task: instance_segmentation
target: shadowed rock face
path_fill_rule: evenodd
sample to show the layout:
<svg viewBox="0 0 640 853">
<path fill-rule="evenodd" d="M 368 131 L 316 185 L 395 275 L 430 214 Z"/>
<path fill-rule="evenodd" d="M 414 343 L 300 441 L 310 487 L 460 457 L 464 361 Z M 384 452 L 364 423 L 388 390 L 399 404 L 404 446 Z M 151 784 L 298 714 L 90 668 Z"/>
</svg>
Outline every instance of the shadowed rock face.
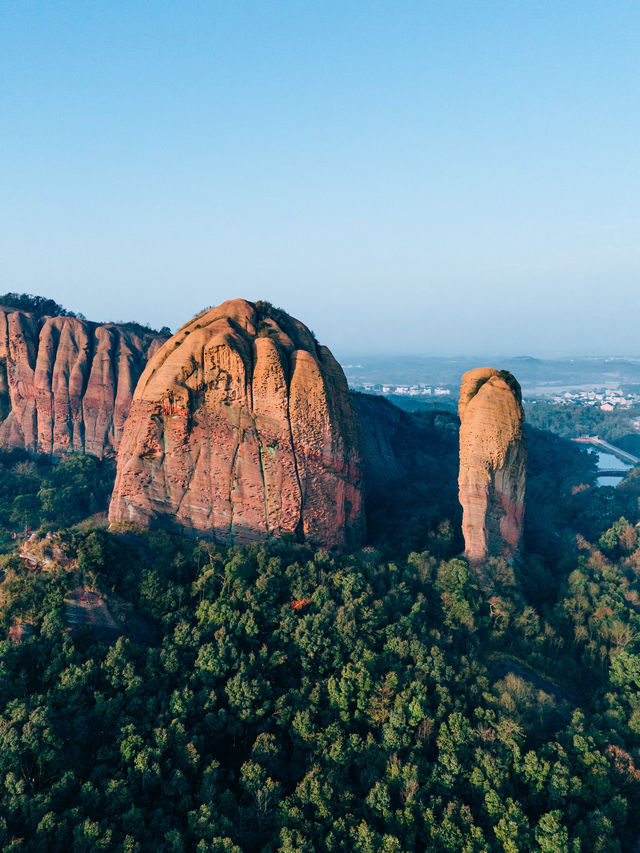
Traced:
<svg viewBox="0 0 640 853">
<path fill-rule="evenodd" d="M 61 455 L 71 452 L 84 452 L 100 457 L 116 452 L 136 385 L 147 360 L 164 341 L 152 333 L 133 333 L 114 324 L 100 325 L 76 318 L 62 316 L 37 319 L 29 313 L 0 308 L 0 445 L 11 448 L 22 448 L 33 454 Z"/>
<path fill-rule="evenodd" d="M 479 368 L 463 374 L 459 401 L 460 439 L 459 499 L 463 509 L 463 533 L 465 541 L 465 556 L 472 562 L 482 561 L 488 556 L 503 556 L 511 559 L 519 549 L 522 533 L 526 471 L 526 441 L 523 434 L 524 413 L 522 408 L 520 386 L 510 373 L 489 368 Z"/>
<path fill-rule="evenodd" d="M 110 511 L 110 520 L 149 526 L 164 526 L 212 538 L 223 543 L 240 543 L 289 534 L 331 549 L 360 545 L 364 532 L 359 424 L 351 403 L 344 374 L 327 347 L 320 347 L 303 324 L 266 304 L 234 300 L 200 314 L 173 336 L 149 362 L 138 384 L 120 448 L 116 481 Z"/>
</svg>

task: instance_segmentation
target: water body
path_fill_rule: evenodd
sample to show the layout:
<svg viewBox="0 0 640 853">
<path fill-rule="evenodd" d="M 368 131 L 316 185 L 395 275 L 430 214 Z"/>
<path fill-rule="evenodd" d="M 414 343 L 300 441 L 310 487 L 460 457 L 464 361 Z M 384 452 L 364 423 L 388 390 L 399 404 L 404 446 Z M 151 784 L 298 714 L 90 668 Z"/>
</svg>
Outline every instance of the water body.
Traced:
<svg viewBox="0 0 640 853">
<path fill-rule="evenodd" d="M 627 473 L 633 466 L 630 464 L 621 460 L 616 456 L 607 452 L 598 450 L 589 446 L 589 451 L 597 456 L 597 468 L 600 469 L 610 470 L 615 469 L 620 471 L 620 475 L 612 475 L 610 474 L 596 478 L 596 484 L 598 487 L 607 486 L 617 486 Z"/>
<path fill-rule="evenodd" d="M 596 478 L 596 487 L 610 486 L 615 488 L 621 481 L 623 479 L 623 475 L 619 476 L 610 475 L 607 475 Z"/>
</svg>

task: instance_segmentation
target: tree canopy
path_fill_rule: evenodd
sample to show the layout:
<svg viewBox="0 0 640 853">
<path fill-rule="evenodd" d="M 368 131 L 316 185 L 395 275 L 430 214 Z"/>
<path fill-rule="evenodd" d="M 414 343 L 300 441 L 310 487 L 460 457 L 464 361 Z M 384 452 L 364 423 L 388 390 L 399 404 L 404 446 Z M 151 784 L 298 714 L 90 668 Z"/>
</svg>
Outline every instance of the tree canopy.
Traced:
<svg viewBox="0 0 640 853">
<path fill-rule="evenodd" d="M 301 851 L 353 851 L 357 853 L 569 851 L 633 851 L 640 831 L 640 555 L 638 498 L 632 491 L 588 488 L 594 465 L 587 455 L 546 434 L 531 433 L 529 518 L 524 559 L 514 567 L 497 558 L 486 562 L 482 587 L 460 552 L 454 485 L 445 461 L 424 493 L 407 484 L 407 496 L 383 504 L 389 520 L 372 531 L 369 545 L 353 554 L 334 555 L 286 540 L 230 548 L 136 528 L 108 531 L 92 514 L 105 508 L 112 470 L 87 457 L 71 457 L 57 464 L 14 453 L 0 456 L 0 521 L 19 538 L 6 542 L 2 559 L 0 669 L 0 851 L 219 851 L 225 853 L 291 853 Z M 40 531 L 42 561 L 24 563 L 23 513 Z M 107 612 L 113 624 L 110 635 L 100 631 L 96 614 Z M 71 620 L 80 600 L 87 618 Z"/>
</svg>

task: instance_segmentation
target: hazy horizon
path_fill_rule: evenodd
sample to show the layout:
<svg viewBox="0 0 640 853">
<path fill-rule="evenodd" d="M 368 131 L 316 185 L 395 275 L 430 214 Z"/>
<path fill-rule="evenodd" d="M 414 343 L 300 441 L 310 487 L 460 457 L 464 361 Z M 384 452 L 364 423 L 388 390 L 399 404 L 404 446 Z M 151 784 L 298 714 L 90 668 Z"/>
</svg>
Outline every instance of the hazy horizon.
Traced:
<svg viewBox="0 0 640 853">
<path fill-rule="evenodd" d="M 305 322 L 342 360 L 361 353 L 442 355 L 475 352 L 567 357 L 592 354 L 640 356 L 640 191 L 637 51 L 640 5 L 586 2 L 577 7 L 548 1 L 512 4 L 367 2 L 312 4 L 215 3 L 16 4 L 0 1 L 0 117 L 3 145 L 0 172 L 4 202 L 0 211 L 0 290 L 43 294 L 94 320 L 129 320 L 176 328 L 204 307 L 236 296 L 269 300 Z"/>
<path fill-rule="evenodd" d="M 321 344 L 329 346 L 342 362 L 348 359 L 394 359 L 457 359 L 492 360 L 499 359 L 568 360 L 610 360 L 628 359 L 640 361 L 640 351 L 634 353 L 626 351 L 595 352 L 563 350 L 529 351 L 507 350 L 482 351 L 448 350 L 435 351 L 431 350 L 389 349 L 354 349 L 332 346 L 328 340 L 315 334 Z M 154 323 L 140 316 L 127 316 L 114 313 L 103 316 L 93 316 L 85 314 L 77 306 L 60 300 L 57 294 L 44 291 L 35 291 L 27 294 L 52 299 L 60 304 L 65 310 L 80 314 L 89 321 L 100 323 L 122 323 L 135 322 L 158 330 L 167 326 L 173 334 L 183 325 L 199 313 L 200 309 L 176 322 L 169 318 L 160 316 L 158 321 Z M 308 318 L 296 317 L 303 322 L 316 333 L 316 329 Z M 275 307 L 286 309 L 281 304 Z M 202 311 L 206 310 L 207 306 L 203 306 Z"/>
</svg>

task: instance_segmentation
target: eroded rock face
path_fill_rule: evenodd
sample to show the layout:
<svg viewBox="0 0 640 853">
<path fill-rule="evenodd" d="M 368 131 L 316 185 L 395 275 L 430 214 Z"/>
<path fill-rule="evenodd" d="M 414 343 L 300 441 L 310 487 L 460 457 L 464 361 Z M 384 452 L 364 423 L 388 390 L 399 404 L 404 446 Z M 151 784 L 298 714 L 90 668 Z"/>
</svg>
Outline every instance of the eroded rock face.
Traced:
<svg viewBox="0 0 640 853">
<path fill-rule="evenodd" d="M 359 424 L 351 403 L 344 374 L 328 349 L 318 345 L 305 325 L 266 304 L 234 300 L 204 312 L 181 328 L 149 362 L 137 387 L 119 451 L 117 476 L 110 511 L 110 521 L 169 527 L 212 538 L 223 543 L 240 543 L 289 534 L 331 549 L 360 545 L 364 532 Z"/>
<path fill-rule="evenodd" d="M 115 452 L 119 443 L 136 384 L 148 359 L 164 341 L 152 333 L 130 331 L 115 324 L 100 324 L 65 316 L 37 318 L 25 312 L 0 308 L 0 445 L 21 448 L 33 454 L 61 455 L 71 452 L 85 452 L 99 457 Z"/>
<path fill-rule="evenodd" d="M 519 548 L 522 534 L 526 472 L 526 441 L 523 434 L 524 411 L 522 407 L 520 386 L 510 373 L 489 368 L 478 368 L 463 374 L 459 401 L 460 439 L 459 499 L 463 509 L 463 533 L 465 541 L 465 555 L 471 562 L 480 562 L 488 556 L 504 556 L 509 559 L 514 557 Z"/>
</svg>

